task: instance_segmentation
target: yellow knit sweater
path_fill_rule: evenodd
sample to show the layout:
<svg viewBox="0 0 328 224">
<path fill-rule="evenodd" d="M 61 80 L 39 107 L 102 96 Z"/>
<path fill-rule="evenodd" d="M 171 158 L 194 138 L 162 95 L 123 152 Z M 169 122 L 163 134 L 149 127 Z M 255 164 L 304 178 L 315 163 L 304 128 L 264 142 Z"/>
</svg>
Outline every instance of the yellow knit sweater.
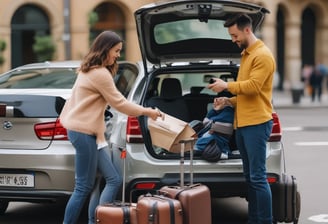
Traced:
<svg viewBox="0 0 328 224">
<path fill-rule="evenodd" d="M 272 119 L 272 87 L 273 77 L 276 67 L 274 58 L 271 52 L 264 44 L 261 40 L 257 40 L 253 45 L 243 51 L 242 54 L 241 63 L 236 82 L 228 82 L 228 90 L 236 96 L 230 99 L 231 103 L 235 106 L 235 112 L 234 127 L 242 127 L 252 125 L 260 124 Z"/>
<path fill-rule="evenodd" d="M 105 142 L 104 134 L 105 130 L 104 114 L 105 108 L 109 105 L 119 111 L 131 116 L 140 116 L 144 111 L 143 107 L 128 101 L 117 89 L 111 74 L 106 68 L 96 68 L 86 73 L 80 73 L 77 75 L 77 79 L 73 87 L 71 97 L 66 102 L 60 116 L 61 123 L 67 129 L 91 135 L 95 135 L 97 138 L 97 143 Z"/>
</svg>

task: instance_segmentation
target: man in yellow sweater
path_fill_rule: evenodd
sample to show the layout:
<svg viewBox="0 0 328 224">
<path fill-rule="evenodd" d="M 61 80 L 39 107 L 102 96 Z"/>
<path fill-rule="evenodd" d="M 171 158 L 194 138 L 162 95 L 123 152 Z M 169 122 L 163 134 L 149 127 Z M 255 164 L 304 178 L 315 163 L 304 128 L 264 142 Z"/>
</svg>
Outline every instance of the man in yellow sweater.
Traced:
<svg viewBox="0 0 328 224">
<path fill-rule="evenodd" d="M 227 20 L 224 25 L 228 30 L 233 42 L 237 44 L 242 50 L 242 55 L 237 81 L 228 83 L 216 78 L 214 84 L 209 84 L 208 88 L 216 92 L 227 90 L 236 96 L 231 98 L 221 97 L 216 100 L 235 107 L 235 113 L 234 126 L 236 130 L 236 143 L 242 157 L 244 174 L 248 185 L 248 223 L 257 224 L 272 224 L 272 199 L 271 190 L 266 178 L 266 143 L 270 135 L 272 127 L 272 106 L 271 102 L 272 96 L 273 75 L 276 68 L 275 60 L 271 52 L 265 44 L 254 35 L 252 28 L 252 20 L 247 14 L 237 14 Z"/>
</svg>

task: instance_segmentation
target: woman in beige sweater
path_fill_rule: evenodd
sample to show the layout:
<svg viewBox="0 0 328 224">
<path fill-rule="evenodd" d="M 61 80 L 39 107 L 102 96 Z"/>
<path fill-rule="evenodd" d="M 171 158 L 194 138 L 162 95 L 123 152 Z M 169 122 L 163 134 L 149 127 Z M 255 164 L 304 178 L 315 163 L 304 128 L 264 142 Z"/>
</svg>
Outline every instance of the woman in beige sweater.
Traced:
<svg viewBox="0 0 328 224">
<path fill-rule="evenodd" d="M 116 33 L 109 31 L 104 31 L 96 38 L 91 47 L 89 52 L 82 62 L 78 72 L 77 79 L 73 87 L 71 97 L 67 101 L 60 116 L 61 122 L 68 131 L 68 136 L 76 151 L 75 164 L 75 187 L 66 207 L 64 219 L 64 224 L 72 224 L 77 222 L 82 208 L 88 196 L 94 188 L 97 169 L 99 170 L 106 181 L 106 185 L 100 196 L 99 203 L 112 202 L 115 198 L 121 184 L 121 178 L 113 165 L 108 152 L 108 146 L 104 136 L 105 128 L 104 114 L 105 108 L 109 105 L 122 113 L 132 116 L 139 116 L 143 115 L 151 117 L 154 120 L 162 114 L 159 111 L 151 108 L 146 108 L 128 101 L 117 89 L 114 82 L 113 77 L 116 73 L 118 67 L 117 60 L 120 56 L 120 52 L 122 48 L 122 40 Z M 98 204 L 93 199 L 89 206 L 89 223 L 94 223 L 94 210 Z"/>
</svg>

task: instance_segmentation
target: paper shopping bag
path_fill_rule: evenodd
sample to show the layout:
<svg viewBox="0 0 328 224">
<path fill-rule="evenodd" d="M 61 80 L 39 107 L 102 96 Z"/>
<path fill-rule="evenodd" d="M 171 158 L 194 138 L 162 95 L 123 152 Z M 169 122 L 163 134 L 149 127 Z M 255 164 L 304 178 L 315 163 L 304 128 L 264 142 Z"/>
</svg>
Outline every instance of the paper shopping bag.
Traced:
<svg viewBox="0 0 328 224">
<path fill-rule="evenodd" d="M 180 140 L 188 139 L 192 137 L 196 134 L 194 130 L 185 122 L 181 120 L 167 114 L 163 114 L 163 119 L 159 118 L 155 121 L 148 117 L 148 127 L 152 141 L 153 145 L 163 148 L 171 152 L 176 153 L 180 153 L 181 147 Z M 186 147 L 184 151 L 191 151 L 190 147 Z"/>
</svg>

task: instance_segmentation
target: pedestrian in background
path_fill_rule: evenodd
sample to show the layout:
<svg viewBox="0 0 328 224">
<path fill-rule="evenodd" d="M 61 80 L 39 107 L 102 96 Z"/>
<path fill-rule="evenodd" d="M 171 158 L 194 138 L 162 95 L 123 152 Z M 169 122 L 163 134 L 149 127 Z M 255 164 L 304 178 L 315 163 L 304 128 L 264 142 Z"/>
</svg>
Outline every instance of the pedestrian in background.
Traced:
<svg viewBox="0 0 328 224">
<path fill-rule="evenodd" d="M 310 77 L 313 71 L 313 65 L 307 64 L 306 63 L 303 67 L 302 72 L 302 77 L 301 77 L 304 84 L 305 95 L 306 94 L 310 96 L 312 95 L 312 88 L 310 84 Z"/>
<path fill-rule="evenodd" d="M 323 79 L 325 72 L 324 68 L 323 70 L 323 65 L 322 65 L 318 63 L 315 68 L 312 72 L 309 79 L 309 83 L 311 87 L 312 90 L 311 95 L 311 101 L 314 102 L 316 98 L 317 98 L 319 102 L 321 102 L 322 88 Z"/>
<path fill-rule="evenodd" d="M 213 84 L 209 84 L 208 88 L 216 92 L 227 90 L 232 93 L 236 97 L 228 98 L 224 97 L 217 99 L 222 101 L 229 105 L 233 105 L 235 109 L 234 127 L 236 128 L 236 144 L 242 158 L 243 164 L 243 169 L 248 187 L 248 223 L 253 224 L 272 224 L 272 196 L 270 187 L 267 181 L 266 168 L 266 144 L 271 132 L 272 126 L 272 106 L 271 102 L 272 98 L 273 79 L 276 66 L 274 58 L 268 47 L 254 35 L 252 28 L 252 19 L 246 14 L 241 13 L 233 16 L 226 21 L 224 25 L 228 30 L 233 42 L 237 44 L 243 50 L 237 80 L 234 82 L 226 82 L 218 78 Z"/>
<path fill-rule="evenodd" d="M 94 188 L 97 171 L 97 168 L 106 181 L 106 185 L 103 190 L 99 200 L 92 200 L 89 204 L 89 223 L 94 223 L 95 208 L 99 204 L 113 202 L 122 183 L 121 178 L 114 166 L 108 152 L 108 147 L 105 137 L 105 122 L 104 111 L 108 105 L 120 112 L 132 116 L 139 116 L 143 115 L 151 117 L 154 120 L 162 114 L 159 111 L 151 108 L 146 108 L 128 101 L 116 88 L 113 78 L 118 69 L 117 59 L 119 59 L 123 44 L 122 39 L 116 33 L 109 31 L 104 31 L 95 39 L 89 51 L 83 60 L 79 69 L 76 81 L 73 87 L 71 97 L 67 100 L 60 116 L 61 122 L 67 130 L 69 139 L 76 151 L 75 162 L 75 187 L 66 207 L 64 218 L 64 224 L 76 224 L 82 208 L 87 198 Z"/>
</svg>

